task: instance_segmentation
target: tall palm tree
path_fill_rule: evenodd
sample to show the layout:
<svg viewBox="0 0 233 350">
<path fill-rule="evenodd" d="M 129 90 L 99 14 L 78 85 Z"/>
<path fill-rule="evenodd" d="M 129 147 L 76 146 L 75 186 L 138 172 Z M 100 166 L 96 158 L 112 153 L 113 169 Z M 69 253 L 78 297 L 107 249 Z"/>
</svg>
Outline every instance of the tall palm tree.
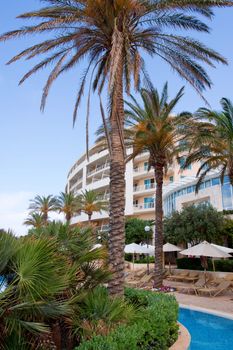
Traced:
<svg viewBox="0 0 233 350">
<path fill-rule="evenodd" d="M 43 217 L 43 219 L 46 223 L 48 220 L 48 213 L 56 210 L 56 199 L 55 197 L 51 195 L 45 196 L 41 196 L 37 195 L 34 199 L 30 200 L 31 204 L 30 203 L 29 208 L 32 212 L 41 213 Z"/>
<path fill-rule="evenodd" d="M 96 191 L 92 190 L 84 190 L 86 191 L 82 191 L 81 195 L 78 197 L 79 205 L 80 210 L 84 212 L 88 215 L 88 220 L 90 224 L 91 220 L 91 219 L 94 212 L 108 211 L 108 202 L 103 200 L 99 200 L 99 195 Z"/>
<path fill-rule="evenodd" d="M 39 213 L 35 213 L 31 212 L 33 213 L 29 213 L 29 215 L 24 222 L 24 225 L 31 226 L 38 229 L 38 228 L 42 228 L 46 223 L 44 219 L 44 218 L 43 214 Z"/>
<path fill-rule="evenodd" d="M 73 119 L 75 124 L 78 108 L 88 80 L 90 81 L 87 114 L 87 131 L 88 131 L 90 104 L 90 86 L 100 95 L 105 85 L 108 84 L 108 91 L 110 110 L 111 131 L 110 135 L 106 132 L 110 154 L 110 221 L 109 260 L 112 270 L 113 278 L 109 286 L 111 294 L 123 294 L 124 270 L 124 228 L 125 182 L 124 178 L 125 168 L 125 151 L 123 138 L 124 110 L 123 94 L 125 89 L 129 93 L 132 80 L 138 90 L 142 76 L 146 76 L 145 63 L 141 53 L 156 55 L 170 65 L 180 76 L 186 80 L 200 93 L 207 87 L 211 87 L 211 81 L 200 63 L 212 66 L 214 61 L 226 63 L 224 58 L 198 41 L 183 35 L 175 35 L 175 29 L 192 30 L 200 32 L 209 32 L 208 26 L 194 14 L 209 18 L 213 17 L 212 6 L 232 6 L 232 0 L 100 0 L 96 1 L 84 0 L 44 0 L 48 6 L 37 10 L 22 14 L 18 18 L 38 20 L 38 24 L 31 25 L 4 34 L 0 37 L 2 41 L 32 34 L 42 34 L 43 38 L 41 42 L 24 50 L 11 59 L 9 63 L 24 59 L 45 56 L 19 81 L 22 83 L 33 74 L 49 65 L 53 67 L 43 91 L 41 106 L 43 111 L 52 84 L 61 74 L 76 68 L 82 59 L 86 58 L 86 68 L 81 79 L 74 110 Z M 100 99 L 101 114 L 105 125 L 104 110 Z M 44 33 L 52 34 L 50 38 L 44 39 Z"/>
<path fill-rule="evenodd" d="M 149 167 L 153 167 L 156 184 L 155 203 L 155 253 L 154 276 L 154 287 L 161 287 L 163 278 L 163 203 L 162 199 L 163 193 L 163 180 L 169 165 L 173 163 L 174 159 L 179 156 L 180 147 L 179 146 L 180 135 L 178 131 L 179 121 L 185 117 L 184 113 L 180 116 L 172 116 L 171 113 L 183 95 L 184 88 L 180 89 L 175 98 L 169 101 L 168 94 L 167 84 L 165 84 L 160 97 L 158 91 L 151 85 L 149 89 L 141 89 L 140 93 L 142 100 L 142 105 L 131 95 L 131 102 L 125 102 L 129 109 L 124 112 L 127 119 L 127 124 L 131 127 L 127 131 L 127 143 L 133 147 L 133 151 L 129 158 L 129 160 L 135 157 L 143 151 L 148 151 L 150 155 L 149 160 Z"/>
<path fill-rule="evenodd" d="M 57 204 L 56 202 L 57 209 L 59 212 L 64 214 L 67 222 L 69 223 L 72 218 L 79 210 L 78 206 L 79 204 L 78 198 L 74 195 L 75 194 L 69 193 L 61 192 L 59 196 L 57 198 Z"/>
<path fill-rule="evenodd" d="M 199 177 L 196 189 L 198 191 L 200 185 L 206 175 L 212 170 L 219 170 L 222 183 L 225 175 L 228 175 L 230 180 L 231 185 L 233 185 L 233 104 L 228 98 L 222 98 L 220 102 L 222 109 L 220 112 L 205 108 L 201 108 L 194 114 L 194 120 L 188 121 L 185 130 L 184 128 L 185 135 L 184 137 L 189 147 L 189 154 L 186 160 L 185 166 L 195 162 L 202 162 L 196 175 Z"/>
</svg>

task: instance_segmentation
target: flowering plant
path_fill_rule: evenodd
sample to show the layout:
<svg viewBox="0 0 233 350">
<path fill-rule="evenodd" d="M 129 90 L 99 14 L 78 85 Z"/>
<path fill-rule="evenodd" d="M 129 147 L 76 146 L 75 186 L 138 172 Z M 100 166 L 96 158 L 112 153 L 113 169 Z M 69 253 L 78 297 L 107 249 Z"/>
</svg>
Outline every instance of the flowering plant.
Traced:
<svg viewBox="0 0 233 350">
<path fill-rule="evenodd" d="M 167 293 L 170 292 L 174 292 L 175 290 L 175 288 L 168 286 L 163 286 L 159 288 L 152 288 L 152 291 L 161 292 Z"/>
</svg>

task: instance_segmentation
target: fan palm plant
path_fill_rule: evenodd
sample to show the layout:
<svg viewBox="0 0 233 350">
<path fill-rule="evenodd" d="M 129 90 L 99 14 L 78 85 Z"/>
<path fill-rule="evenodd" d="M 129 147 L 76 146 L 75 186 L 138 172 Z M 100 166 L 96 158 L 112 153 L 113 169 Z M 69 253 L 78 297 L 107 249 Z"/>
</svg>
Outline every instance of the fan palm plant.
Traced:
<svg viewBox="0 0 233 350">
<path fill-rule="evenodd" d="M 84 190 L 86 191 L 82 191 L 81 195 L 78 197 L 79 205 L 80 210 L 87 214 L 89 223 L 91 222 L 91 219 L 94 212 L 108 211 L 108 202 L 103 200 L 99 200 L 99 195 L 96 191 L 92 190 Z"/>
<path fill-rule="evenodd" d="M 211 82 L 201 63 L 213 66 L 214 62 L 226 63 L 224 58 L 198 41 L 188 37 L 175 34 L 175 30 L 193 30 L 199 32 L 208 32 L 209 28 L 198 16 L 210 18 L 214 15 L 210 7 L 219 6 L 232 6 L 232 0 L 100 0 L 96 1 L 84 0 L 44 0 L 46 7 L 20 15 L 20 19 L 32 19 L 40 22 L 4 34 L 0 37 L 1 41 L 18 38 L 30 34 L 42 34 L 42 41 L 24 50 L 11 59 L 9 64 L 24 58 L 31 60 L 35 57 L 44 57 L 19 81 L 22 83 L 33 74 L 49 65 L 53 67 L 43 91 L 41 106 L 43 111 L 52 84 L 63 73 L 76 68 L 82 59 L 87 57 L 86 68 L 82 76 L 76 99 L 73 117 L 75 123 L 80 102 L 88 80 L 90 81 L 87 114 L 87 146 L 91 87 L 100 94 L 107 83 L 110 102 L 111 135 L 106 132 L 110 154 L 110 219 L 109 260 L 112 267 L 113 277 L 110 287 L 112 294 L 123 294 L 124 268 L 124 244 L 125 166 L 125 153 L 123 132 L 124 116 L 124 104 L 123 99 L 124 85 L 129 93 L 132 80 L 137 90 L 140 84 L 141 77 L 146 75 L 145 64 L 142 53 L 159 57 L 171 66 L 180 76 L 186 80 L 200 93 L 207 87 L 211 87 Z M 101 114 L 105 125 L 104 110 L 100 99 Z M 46 33 L 51 34 L 51 37 L 44 39 Z"/>
<path fill-rule="evenodd" d="M 51 195 L 45 196 L 41 196 L 37 195 L 34 199 L 30 200 L 31 204 L 29 206 L 29 210 L 31 210 L 33 214 L 34 213 L 41 213 L 41 214 L 45 223 L 46 222 L 48 221 L 48 216 L 49 212 L 57 210 L 56 209 L 56 199 L 55 197 Z"/>
<path fill-rule="evenodd" d="M 7 281 L 5 290 L 0 290 L 0 349 L 19 349 L 24 350 L 35 349 L 71 349 L 78 344 L 78 339 L 72 331 L 78 329 L 75 321 L 79 316 L 77 307 L 79 300 L 83 300 L 99 284 L 108 281 L 109 273 L 104 267 L 104 262 L 106 258 L 106 251 L 102 249 L 91 250 L 94 244 L 90 234 L 90 229 L 81 229 L 60 223 L 56 225 L 52 223 L 45 226 L 41 229 L 35 229 L 40 233 L 18 239 L 5 232 L 0 233 L 0 253 L 1 257 L 0 268 L 0 274 Z"/>
<path fill-rule="evenodd" d="M 201 108 L 195 113 L 194 118 L 190 122 L 188 120 L 184 129 L 184 137 L 189 147 L 189 152 L 185 166 L 187 166 L 194 162 L 201 163 L 196 176 L 199 177 L 196 188 L 197 192 L 205 176 L 212 170 L 218 170 L 220 173 L 220 177 L 223 184 L 224 175 L 228 175 L 230 180 L 231 185 L 233 185 L 233 104 L 228 98 L 222 98 L 220 102 L 222 109 L 220 112 L 205 108 Z"/>
<path fill-rule="evenodd" d="M 39 228 L 43 227 L 46 223 L 46 220 L 45 222 L 43 214 L 39 213 L 35 213 L 31 212 L 24 222 L 24 225 L 31 226 L 35 228 Z"/>
<path fill-rule="evenodd" d="M 74 194 L 70 193 L 61 192 L 59 196 L 57 198 L 57 203 L 56 205 L 59 212 L 64 214 L 67 222 L 69 223 L 72 218 L 79 210 L 79 204 L 78 199 Z"/>
<path fill-rule="evenodd" d="M 142 99 L 142 107 L 132 95 L 131 102 L 125 102 L 129 108 L 125 111 L 128 126 L 130 127 L 127 131 L 127 144 L 133 147 L 132 153 L 129 157 L 129 161 L 145 150 L 149 152 L 149 167 L 154 168 L 154 172 L 156 184 L 155 203 L 155 244 L 154 287 L 161 287 L 162 283 L 163 261 L 163 202 L 162 198 L 163 194 L 163 180 L 169 166 L 179 155 L 180 149 L 179 145 L 180 135 L 178 131 L 179 121 L 185 117 L 185 112 L 178 116 L 172 116 L 171 113 L 183 95 L 183 88 L 179 90 L 175 98 L 169 101 L 168 94 L 167 84 L 165 84 L 160 97 L 159 92 L 151 85 L 149 89 L 142 89 L 140 94 Z"/>
</svg>

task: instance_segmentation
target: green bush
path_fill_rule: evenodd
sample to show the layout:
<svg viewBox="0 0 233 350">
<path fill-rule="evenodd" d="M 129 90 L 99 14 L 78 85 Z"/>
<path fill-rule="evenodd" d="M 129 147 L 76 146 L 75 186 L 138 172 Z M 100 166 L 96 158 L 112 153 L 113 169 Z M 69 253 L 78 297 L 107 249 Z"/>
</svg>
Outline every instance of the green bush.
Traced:
<svg viewBox="0 0 233 350">
<path fill-rule="evenodd" d="M 146 264 L 148 260 L 148 257 L 146 256 L 139 256 L 141 257 L 137 260 L 135 259 L 134 263 L 140 264 L 141 263 Z M 132 254 L 125 254 L 125 260 L 128 261 L 132 262 L 133 259 Z M 154 263 L 154 257 L 149 257 L 149 261 L 150 263 Z"/>
<path fill-rule="evenodd" d="M 203 270 L 203 268 L 201 264 L 200 258 L 180 258 L 178 259 L 177 260 L 177 267 L 180 269 L 199 270 Z M 215 260 L 214 262 L 215 266 L 215 270 L 221 272 L 233 272 L 233 260 L 226 260 L 220 259 L 222 260 Z M 208 258 L 208 271 L 213 271 L 213 267 L 212 260 Z"/>
<path fill-rule="evenodd" d="M 75 350 L 124 350 L 128 349 L 133 350 L 167 350 L 176 341 L 178 334 L 177 318 L 178 316 L 178 305 L 174 297 L 145 291 L 126 289 L 125 294 L 125 298 L 129 303 L 139 307 L 138 316 L 137 320 L 131 325 L 122 325 L 106 336 L 98 336 L 94 337 L 89 341 L 83 343 Z"/>
<path fill-rule="evenodd" d="M 216 261 L 215 262 L 215 267 L 216 271 L 229 272 L 233 272 L 233 260 L 218 260 Z"/>
</svg>

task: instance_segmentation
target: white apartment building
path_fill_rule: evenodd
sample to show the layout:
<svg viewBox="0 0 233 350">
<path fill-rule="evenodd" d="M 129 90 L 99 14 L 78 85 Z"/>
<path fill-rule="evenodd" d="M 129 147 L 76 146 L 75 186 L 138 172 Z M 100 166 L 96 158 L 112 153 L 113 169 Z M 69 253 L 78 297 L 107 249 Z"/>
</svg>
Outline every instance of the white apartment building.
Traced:
<svg viewBox="0 0 233 350">
<path fill-rule="evenodd" d="M 196 174 L 199 165 L 191 165 L 188 169 L 182 170 L 183 159 L 182 158 L 180 164 L 174 163 L 168 170 L 164 183 L 164 192 L 163 196 L 164 204 L 164 214 L 168 215 L 174 210 L 179 210 L 188 205 L 198 203 L 210 203 L 220 211 L 233 209 L 233 197 L 232 188 L 226 175 L 223 186 L 221 185 L 218 173 L 214 172 L 207 176 L 201 186 L 198 194 L 195 194 Z M 149 152 L 144 152 L 131 161 L 127 163 L 125 176 L 126 184 L 126 192 L 125 215 L 128 217 L 138 217 L 142 219 L 154 219 L 155 203 L 155 191 L 154 174 L 153 169 L 148 170 L 148 166 Z M 67 191 L 79 195 L 82 191 L 91 189 L 97 191 L 100 199 L 109 200 L 109 158 L 107 150 L 101 150 L 95 144 L 90 151 L 88 160 L 85 154 L 77 160 L 68 173 L 67 186 Z M 108 228 L 108 212 L 94 213 L 92 219 L 100 229 L 104 231 Z M 72 223 L 83 222 L 87 221 L 87 215 L 83 213 L 73 218 Z"/>
</svg>

